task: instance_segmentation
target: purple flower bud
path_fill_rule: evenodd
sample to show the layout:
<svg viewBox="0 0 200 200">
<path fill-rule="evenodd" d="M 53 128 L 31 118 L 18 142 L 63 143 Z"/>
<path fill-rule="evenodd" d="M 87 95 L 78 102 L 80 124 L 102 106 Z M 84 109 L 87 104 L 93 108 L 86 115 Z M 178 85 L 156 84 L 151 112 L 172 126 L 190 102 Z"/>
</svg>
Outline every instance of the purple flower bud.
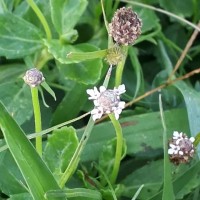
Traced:
<svg viewBox="0 0 200 200">
<path fill-rule="evenodd" d="M 41 84 L 45 79 L 43 76 L 42 72 L 41 72 L 35 68 L 33 68 L 31 69 L 26 71 L 26 73 L 23 78 L 23 79 L 27 85 L 28 84 L 31 87 L 35 87 Z"/>
<path fill-rule="evenodd" d="M 135 12 L 134 13 L 130 7 L 128 8 L 123 7 L 119 9 L 115 12 L 115 13 L 110 24 L 109 25 L 109 35 L 112 36 L 115 42 L 120 45 L 132 45 L 139 36 L 140 36 L 141 32 L 142 23 Z"/>
</svg>

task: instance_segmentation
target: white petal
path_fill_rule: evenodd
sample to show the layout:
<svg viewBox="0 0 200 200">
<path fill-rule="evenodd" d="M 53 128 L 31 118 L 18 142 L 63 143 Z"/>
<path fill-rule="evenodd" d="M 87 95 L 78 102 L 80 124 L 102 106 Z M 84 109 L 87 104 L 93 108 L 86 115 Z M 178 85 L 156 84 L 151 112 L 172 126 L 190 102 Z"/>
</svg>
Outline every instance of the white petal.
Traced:
<svg viewBox="0 0 200 200">
<path fill-rule="evenodd" d="M 174 155 L 174 150 L 172 149 L 168 149 L 168 154 L 172 155 L 173 153 Z"/>
<path fill-rule="evenodd" d="M 95 106 L 99 106 L 99 104 L 97 100 L 94 100 L 93 102 Z"/>
<path fill-rule="evenodd" d="M 94 96 L 95 94 L 93 89 L 88 89 L 86 90 L 87 94 L 89 94 L 90 96 Z"/>
<path fill-rule="evenodd" d="M 172 138 L 176 137 L 179 137 L 179 132 L 178 131 L 174 131 L 173 134 L 174 137 Z"/>
<path fill-rule="evenodd" d="M 119 114 L 116 112 L 114 112 L 114 114 L 117 121 L 119 118 Z"/>
<path fill-rule="evenodd" d="M 125 102 L 124 101 L 120 101 L 118 104 L 118 107 L 122 109 L 125 107 Z"/>
<path fill-rule="evenodd" d="M 113 111 L 118 114 L 121 114 L 122 110 L 121 108 L 114 108 Z"/>
<path fill-rule="evenodd" d="M 98 95 L 99 94 L 99 90 L 98 92 L 97 87 L 94 87 L 94 91 L 95 95 Z"/>
<path fill-rule="evenodd" d="M 190 140 L 192 143 L 196 140 L 195 139 L 194 137 L 190 137 L 189 141 Z"/>
<path fill-rule="evenodd" d="M 176 146 L 173 144 L 169 144 L 169 145 L 172 149 L 176 149 Z"/>
<path fill-rule="evenodd" d="M 100 119 L 99 115 L 92 115 L 92 119 L 95 121 L 98 119 Z"/>
<path fill-rule="evenodd" d="M 100 93 L 104 92 L 106 89 L 104 86 L 100 86 L 99 91 L 100 89 Z"/>
<path fill-rule="evenodd" d="M 94 121 L 97 119 L 100 119 L 101 118 L 103 114 L 102 110 L 95 108 L 91 111 L 91 114 Z"/>
<path fill-rule="evenodd" d="M 180 141 L 184 139 L 177 139 L 176 141 L 176 145 L 179 145 Z"/>
<path fill-rule="evenodd" d="M 183 155 L 183 151 L 179 151 L 179 154 L 182 155 Z"/>
<path fill-rule="evenodd" d="M 125 87 L 125 85 L 123 83 L 121 86 L 120 84 L 118 88 L 117 89 L 119 94 L 122 94 L 126 92 Z"/>
</svg>

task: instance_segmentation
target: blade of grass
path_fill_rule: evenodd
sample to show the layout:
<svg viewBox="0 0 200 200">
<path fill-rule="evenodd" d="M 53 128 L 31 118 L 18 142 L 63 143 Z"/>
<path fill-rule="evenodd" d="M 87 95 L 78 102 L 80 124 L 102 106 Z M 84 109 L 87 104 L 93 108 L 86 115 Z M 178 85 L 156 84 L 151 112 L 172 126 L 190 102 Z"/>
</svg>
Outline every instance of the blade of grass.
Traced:
<svg viewBox="0 0 200 200">
<path fill-rule="evenodd" d="M 173 189 L 171 173 L 171 167 L 168 154 L 167 141 L 167 131 L 164 117 L 163 110 L 161 95 L 160 93 L 159 95 L 159 106 L 161 118 L 163 129 L 163 139 L 164 157 L 164 182 L 163 191 L 162 200 L 175 200 Z"/>
<path fill-rule="evenodd" d="M 66 189 L 53 191 L 49 191 L 46 195 L 47 199 L 50 197 L 58 197 L 56 198 L 62 197 L 66 197 L 68 199 L 73 198 L 77 198 L 78 200 L 78 196 L 80 198 L 84 197 L 88 199 L 102 200 L 102 197 L 100 192 L 90 189 L 80 188 L 77 188 L 73 189 Z"/>
<path fill-rule="evenodd" d="M 22 130 L 14 120 L 0 101 L 0 126 L 7 144 L 11 153 L 21 172 L 27 184 L 33 199 L 37 200 L 41 200 L 45 199 L 44 196 L 47 191 L 51 190 L 55 190 L 60 189 L 56 182 L 52 174 L 39 155 Z"/>
</svg>

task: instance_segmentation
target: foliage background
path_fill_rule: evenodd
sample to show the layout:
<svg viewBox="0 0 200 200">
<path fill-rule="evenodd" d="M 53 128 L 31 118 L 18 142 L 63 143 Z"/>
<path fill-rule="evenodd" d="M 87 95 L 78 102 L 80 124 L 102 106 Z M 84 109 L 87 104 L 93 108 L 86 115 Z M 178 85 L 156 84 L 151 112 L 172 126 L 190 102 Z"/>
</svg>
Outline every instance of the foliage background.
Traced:
<svg viewBox="0 0 200 200">
<path fill-rule="evenodd" d="M 46 92 L 44 93 L 46 102 L 50 107 L 46 108 L 40 98 L 43 130 L 52 126 L 74 118 L 92 109 L 92 104 L 87 100 L 86 89 L 102 85 L 108 65 L 102 58 L 81 61 L 67 58 L 67 52 L 89 52 L 108 48 L 108 38 L 102 15 L 101 3 L 97 0 L 71 0 L 65 1 L 47 0 L 36 0 L 35 2 L 47 20 L 50 30 L 46 30 L 27 1 L 19 0 L 0 0 L 0 99 L 10 113 L 26 134 L 34 133 L 34 126 L 33 113 L 30 89 L 23 82 L 22 77 L 26 70 L 35 66 L 43 72 L 47 82 L 55 92 L 57 98 L 57 102 Z M 191 26 L 170 16 L 143 7 L 128 3 L 108 0 L 104 2 L 106 15 L 109 23 L 116 8 L 131 5 L 143 22 L 142 35 L 129 50 L 123 74 L 123 82 L 126 86 L 127 93 L 122 97 L 127 103 L 135 99 L 134 104 L 126 108 L 120 117 L 120 122 L 122 126 L 127 148 L 120 169 L 117 182 L 113 187 L 119 199 L 131 199 L 140 186 L 145 184 L 137 199 L 162 199 L 159 195 L 162 190 L 163 178 L 163 143 L 162 134 L 163 130 L 160 118 L 158 96 L 159 92 L 155 92 L 138 101 L 138 97 L 166 82 L 194 30 Z M 200 91 L 199 74 L 196 74 L 183 81 L 179 81 L 161 90 L 168 139 L 175 130 L 186 133 L 190 136 L 196 136 L 200 131 L 199 125 L 200 117 Z M 95 125 L 90 138 L 81 157 L 81 161 L 77 171 L 67 184 L 69 188 L 95 188 L 89 181 L 99 176 L 97 170 L 90 166 L 94 160 L 108 174 L 113 161 L 114 149 L 113 139 L 115 135 L 111 122 L 105 120 L 99 124 Z M 52 136 L 44 137 L 44 159 L 56 179 L 60 176 L 69 161 L 66 161 L 71 155 L 78 142 L 75 132 L 80 139 L 88 119 L 87 117 L 71 124 L 74 128 L 70 127 L 55 131 Z M 23 177 L 8 150 L 0 152 L 0 190 L 2 199 L 27 199 L 27 188 Z M 172 165 L 172 181 L 176 199 L 199 199 L 199 164 L 198 156 L 189 164 L 177 167 Z M 197 25 L 200 15 L 199 10 L 200 6 L 200 0 L 177 0 L 173 1 L 159 0 L 146 0 L 140 2 L 168 11 Z M 200 59 L 199 55 L 200 49 L 199 35 L 197 37 L 174 76 L 173 79 L 180 77 L 199 68 Z M 100 190 L 105 199 L 112 199 L 110 189 L 102 186 Z M 109 83 L 109 89 L 114 86 L 116 67 Z M 5 143 L 1 133 L 1 141 L 2 147 Z"/>
</svg>

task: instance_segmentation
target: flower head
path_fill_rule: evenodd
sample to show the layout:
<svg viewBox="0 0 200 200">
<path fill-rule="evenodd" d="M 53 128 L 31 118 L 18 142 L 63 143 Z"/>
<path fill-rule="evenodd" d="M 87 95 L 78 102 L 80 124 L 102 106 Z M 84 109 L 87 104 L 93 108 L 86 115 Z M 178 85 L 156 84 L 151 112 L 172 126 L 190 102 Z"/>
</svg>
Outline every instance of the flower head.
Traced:
<svg viewBox="0 0 200 200">
<path fill-rule="evenodd" d="M 114 47 L 107 50 L 107 54 L 105 58 L 105 59 L 109 64 L 110 65 L 116 65 L 121 61 L 122 61 L 125 55 L 123 50 L 120 46 L 116 45 Z"/>
<path fill-rule="evenodd" d="M 35 68 L 33 68 L 31 69 L 26 71 L 25 75 L 24 75 L 23 79 L 25 82 L 27 84 L 32 87 L 35 87 L 41 84 L 45 79 L 43 76 L 42 72 L 41 72 Z"/>
<path fill-rule="evenodd" d="M 125 93 L 125 85 L 120 85 L 117 89 L 116 87 L 112 90 L 108 89 L 108 90 L 103 86 L 102 85 L 99 89 L 99 91 L 95 86 L 94 89 L 88 89 L 87 92 L 90 96 L 89 99 L 92 100 L 93 100 L 95 106 L 93 110 L 91 112 L 93 120 L 100 119 L 104 113 L 105 114 L 114 113 L 116 119 L 119 119 L 119 115 L 122 111 L 122 110 L 125 106 L 125 102 L 121 101 L 120 100 L 120 95 L 124 93 Z"/>
<path fill-rule="evenodd" d="M 109 25 L 109 35 L 112 36 L 115 42 L 120 45 L 132 45 L 139 36 L 141 33 L 142 22 L 141 21 L 138 17 L 136 13 L 132 11 L 133 10 L 129 7 L 130 8 L 121 7 L 123 8 L 118 9 L 115 13 L 110 24 Z"/>
<path fill-rule="evenodd" d="M 180 133 L 176 131 L 174 131 L 172 139 L 169 142 L 169 146 L 168 153 L 170 157 L 171 162 L 172 162 L 175 164 L 185 163 L 189 162 L 189 159 L 193 157 L 195 151 L 193 143 L 195 140 L 195 138 L 193 137 L 188 138 L 186 134 L 182 133 L 182 132 Z"/>
</svg>

